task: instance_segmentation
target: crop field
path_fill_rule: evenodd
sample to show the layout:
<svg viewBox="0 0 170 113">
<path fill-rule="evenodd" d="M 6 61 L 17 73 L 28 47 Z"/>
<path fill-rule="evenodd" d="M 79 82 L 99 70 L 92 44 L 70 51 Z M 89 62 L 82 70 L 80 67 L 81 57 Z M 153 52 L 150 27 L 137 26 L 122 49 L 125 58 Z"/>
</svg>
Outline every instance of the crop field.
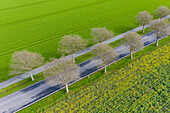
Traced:
<svg viewBox="0 0 170 113">
<path fill-rule="evenodd" d="M 56 105 L 51 108 L 46 110 L 46 112 L 50 113 L 54 112 L 61 113 L 94 112 L 92 113 L 107 112 L 136 112 L 134 113 L 141 112 L 151 112 L 149 113 L 158 112 L 169 112 L 169 74 L 170 76 L 169 68 L 170 64 L 169 59 L 169 43 L 153 52 L 142 57 L 136 61 L 124 68 L 111 75 L 106 76 L 96 83 L 86 88 L 75 94 L 70 95 L 66 98 L 58 101 Z"/>
<path fill-rule="evenodd" d="M 106 27 L 110 30 L 113 30 L 116 35 L 120 34 L 138 26 L 135 22 L 135 17 L 139 11 L 147 10 L 152 14 L 159 6 L 163 5 L 168 6 L 169 4 L 169 0 L 35 0 L 1 0 L 0 3 L 0 82 L 1 82 L 10 78 L 13 77 L 8 75 L 11 56 L 15 50 L 16 51 L 26 49 L 31 51 L 40 53 L 47 59 L 51 57 L 59 57 L 60 55 L 57 50 L 58 43 L 63 35 L 70 34 L 78 34 L 91 43 L 90 30 L 95 27 Z"/>
</svg>

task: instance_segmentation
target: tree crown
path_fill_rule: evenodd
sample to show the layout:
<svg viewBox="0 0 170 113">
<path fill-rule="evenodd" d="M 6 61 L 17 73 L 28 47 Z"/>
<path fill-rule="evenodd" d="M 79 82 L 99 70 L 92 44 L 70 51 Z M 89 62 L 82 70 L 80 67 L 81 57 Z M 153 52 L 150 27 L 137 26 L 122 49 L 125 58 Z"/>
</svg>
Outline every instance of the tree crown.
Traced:
<svg viewBox="0 0 170 113">
<path fill-rule="evenodd" d="M 14 70 L 10 71 L 10 75 L 19 74 L 30 71 L 31 70 L 36 67 L 40 66 L 44 64 L 44 58 L 40 55 L 42 54 L 39 54 L 27 51 L 28 50 L 23 50 L 25 51 L 18 51 L 13 54 L 15 55 L 12 55 L 11 66 L 11 68 Z"/>
<path fill-rule="evenodd" d="M 72 54 L 85 48 L 86 47 L 86 43 L 85 42 L 82 38 L 81 36 L 77 35 L 67 35 L 63 36 L 61 41 L 59 43 L 59 49 L 58 50 L 65 53 L 70 54 Z"/>
<path fill-rule="evenodd" d="M 106 40 L 110 38 L 113 38 L 114 35 L 113 32 L 108 30 L 104 27 L 105 28 L 93 28 L 91 31 L 91 36 L 95 38 L 95 42 L 97 42 L 101 43 Z"/>
<path fill-rule="evenodd" d="M 124 45 L 129 48 L 130 51 L 134 51 L 139 49 L 143 47 L 144 45 L 144 44 L 140 35 L 135 32 L 128 32 L 128 33 L 124 35 L 125 41 L 129 43 L 125 43 Z"/>
<path fill-rule="evenodd" d="M 142 25 L 145 25 L 150 23 L 153 18 L 154 17 L 150 15 L 149 12 L 145 11 L 141 12 L 139 12 L 137 16 L 136 15 L 137 23 L 138 23 Z"/>
<path fill-rule="evenodd" d="M 50 75 L 51 77 L 51 75 L 56 77 L 61 81 L 63 82 L 61 83 L 67 84 L 69 81 L 79 78 L 79 66 L 77 66 L 71 59 L 67 59 L 69 58 L 62 56 L 64 57 L 62 57 L 59 59 L 54 59 L 50 60 L 53 61 L 49 63 L 46 68 L 48 69 L 45 73 L 44 71 L 44 75 L 48 75 L 46 76 Z"/>
<path fill-rule="evenodd" d="M 163 19 L 155 19 L 157 20 L 153 20 L 150 25 L 150 29 L 153 30 L 155 30 L 158 37 L 161 37 L 167 34 L 168 22 Z"/>
<path fill-rule="evenodd" d="M 164 6 L 159 7 L 155 12 L 155 15 L 161 18 L 170 14 L 170 10 L 166 7 Z"/>
<path fill-rule="evenodd" d="M 96 55 L 98 58 L 102 59 L 103 63 L 105 64 L 117 58 L 118 54 L 112 47 L 106 44 L 99 44 L 97 45 L 96 45 L 92 51 L 92 54 Z"/>
</svg>

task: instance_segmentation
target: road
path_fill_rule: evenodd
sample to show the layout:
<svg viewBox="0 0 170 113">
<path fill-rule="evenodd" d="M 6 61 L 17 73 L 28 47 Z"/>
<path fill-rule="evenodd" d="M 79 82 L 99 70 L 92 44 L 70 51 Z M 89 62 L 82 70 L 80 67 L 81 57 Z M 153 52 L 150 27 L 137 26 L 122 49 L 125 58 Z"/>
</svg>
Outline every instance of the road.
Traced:
<svg viewBox="0 0 170 113">
<path fill-rule="evenodd" d="M 33 85 L 16 92 L 1 99 L 0 100 L 0 112 L 4 113 L 8 113 L 15 112 L 24 108 L 50 95 L 60 90 L 64 87 L 60 82 L 54 82 L 55 78 L 47 80 L 46 79 L 37 83 Z M 94 57 L 94 58 L 91 59 L 79 64 L 80 68 L 79 73 L 80 71 L 80 78 L 79 80 L 84 78 L 89 75 L 103 68 L 101 65 L 102 61 L 99 59 Z M 154 31 L 143 36 L 143 40 L 145 47 L 156 41 L 156 35 Z M 121 46 L 114 48 L 120 55 L 118 59 L 116 60 L 119 60 L 129 55 L 129 51 L 126 46 L 121 45 Z M 110 62 L 108 65 L 112 63 L 114 62 Z M 72 84 L 73 82 L 73 81 L 69 83 Z M 76 82 L 75 80 L 74 82 Z"/>
<path fill-rule="evenodd" d="M 0 84 L 0 89 L 2 89 L 9 86 L 10 85 L 11 85 L 25 79 L 26 78 L 30 77 L 29 73 L 26 73 L 21 75 L 8 80 L 1 83 Z M 81 51 L 75 53 L 75 58 L 82 55 L 87 53 L 91 51 L 92 50 L 94 46 L 92 46 L 90 47 L 85 49 Z M 120 35 L 114 37 L 110 39 L 103 42 L 103 43 L 108 44 L 120 39 L 123 38 L 124 34 L 125 34 L 128 32 L 124 33 Z M 46 70 L 45 66 L 42 66 L 38 68 L 31 71 L 33 75 L 35 75 L 42 72 Z M 142 30 L 142 29 L 141 25 L 140 27 L 138 27 L 130 31 L 136 32 Z M 166 19 L 170 18 L 170 15 L 169 15 L 165 17 L 163 18 Z M 68 55 L 70 56 L 66 56 L 69 58 L 71 58 L 71 55 Z M 146 25 L 145 28 L 150 26 L 148 25 Z"/>
</svg>

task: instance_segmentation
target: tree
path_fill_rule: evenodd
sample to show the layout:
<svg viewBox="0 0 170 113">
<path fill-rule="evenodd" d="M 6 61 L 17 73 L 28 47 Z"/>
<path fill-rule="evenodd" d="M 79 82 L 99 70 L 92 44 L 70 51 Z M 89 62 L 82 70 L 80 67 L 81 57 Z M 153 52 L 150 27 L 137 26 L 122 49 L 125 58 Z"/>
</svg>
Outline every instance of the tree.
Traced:
<svg viewBox="0 0 170 113">
<path fill-rule="evenodd" d="M 150 25 L 150 29 L 153 30 L 155 30 L 157 36 L 156 45 L 157 47 L 158 45 L 159 38 L 160 38 L 165 35 L 166 35 L 168 30 L 167 31 L 168 27 L 168 22 L 163 19 L 157 19 L 153 21 L 152 21 Z"/>
<path fill-rule="evenodd" d="M 27 51 L 28 50 L 25 50 L 21 51 L 20 52 L 18 51 L 13 54 L 15 55 L 12 55 L 11 66 L 9 67 L 13 70 L 10 71 L 10 75 L 23 74 L 21 73 L 29 72 L 30 76 L 33 82 L 34 80 L 34 78 L 31 72 L 32 69 L 38 67 L 38 66 L 42 66 L 44 63 L 44 58 L 40 55 L 42 54 L 39 54 Z"/>
<path fill-rule="evenodd" d="M 104 27 L 105 28 L 93 28 L 91 31 L 91 36 L 94 37 L 95 42 L 97 42 L 101 43 L 106 40 L 110 38 L 113 38 L 114 35 L 113 32 L 108 30 Z"/>
<path fill-rule="evenodd" d="M 167 29 L 169 30 L 167 30 L 167 34 L 170 35 L 170 27 L 169 25 Z"/>
<path fill-rule="evenodd" d="M 155 15 L 159 17 L 160 18 L 162 18 L 170 14 L 170 10 L 166 7 L 164 6 L 159 7 L 155 12 Z"/>
<path fill-rule="evenodd" d="M 144 44 L 140 35 L 134 32 L 128 32 L 128 33 L 124 35 L 125 41 L 128 42 L 124 44 L 130 51 L 131 59 L 133 59 L 133 55 L 132 55 L 134 51 L 135 51 L 143 47 L 144 45 Z"/>
<path fill-rule="evenodd" d="M 48 69 L 45 73 L 44 71 L 44 75 L 48 75 L 52 76 L 51 75 L 56 77 L 64 84 L 66 88 L 66 92 L 68 93 L 69 92 L 68 88 L 68 84 L 69 82 L 78 78 L 79 78 L 79 66 L 76 65 L 73 61 L 74 60 L 71 60 L 66 57 L 62 57 L 59 59 L 54 59 L 50 60 L 53 61 L 49 63 L 46 67 Z"/>
<path fill-rule="evenodd" d="M 106 44 L 100 44 L 96 45 L 92 51 L 92 54 L 96 55 L 96 56 L 102 60 L 105 70 L 105 74 L 107 72 L 106 68 L 108 63 L 111 61 L 112 61 L 117 58 L 118 54 L 112 47 Z"/>
<path fill-rule="evenodd" d="M 154 17 L 150 15 L 149 12 L 145 11 L 141 12 L 139 12 L 137 16 L 136 15 L 137 23 L 140 23 L 138 24 L 142 25 L 143 29 L 143 33 L 144 33 L 144 29 L 145 25 L 149 24 L 153 18 Z"/>
<path fill-rule="evenodd" d="M 85 42 L 81 37 L 82 36 L 76 35 L 65 35 L 65 37 L 64 35 L 62 39 L 59 43 L 59 49 L 58 50 L 64 53 L 71 54 L 72 56 L 73 61 L 75 64 L 74 53 L 79 51 L 85 48 L 86 47 L 86 43 Z"/>
</svg>

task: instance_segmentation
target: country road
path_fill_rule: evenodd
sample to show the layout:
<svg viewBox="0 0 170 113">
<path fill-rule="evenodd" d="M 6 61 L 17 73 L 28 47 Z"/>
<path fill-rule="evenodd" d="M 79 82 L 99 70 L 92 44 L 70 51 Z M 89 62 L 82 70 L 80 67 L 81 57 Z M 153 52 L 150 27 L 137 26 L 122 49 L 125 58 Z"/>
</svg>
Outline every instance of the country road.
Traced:
<svg viewBox="0 0 170 113">
<path fill-rule="evenodd" d="M 0 84 L 0 89 L 2 89 L 16 83 L 29 77 L 30 77 L 29 73 L 25 73 L 21 75 L 20 75 L 8 80 L 1 83 Z M 110 39 L 103 42 L 103 43 L 108 44 L 120 39 L 123 38 L 124 34 L 128 33 L 126 32 L 122 34 L 121 34 Z M 82 55 L 87 53 L 91 51 L 92 50 L 94 46 L 92 46 L 90 47 L 85 49 L 81 51 L 75 53 L 75 58 Z M 35 69 L 31 71 L 33 75 L 35 75 L 42 72 L 46 70 L 45 66 L 41 66 L 41 67 Z M 142 26 L 136 28 L 130 31 L 135 32 L 142 30 Z M 167 19 L 170 18 L 170 15 L 169 15 L 165 17 L 163 17 L 163 19 Z M 70 58 L 73 56 L 69 55 L 66 57 Z M 149 25 L 146 25 L 145 28 L 149 27 Z"/>
<path fill-rule="evenodd" d="M 24 108 L 32 104 L 37 101 L 38 101 L 51 94 L 55 92 L 56 92 L 64 87 L 60 82 L 57 82 L 55 85 L 53 80 L 46 80 L 46 79 L 44 80 L 39 82 L 33 85 L 23 89 L 5 97 L 0 99 L 0 112 L 3 113 L 8 113 L 15 112 Z M 80 79 L 81 79 L 103 68 L 101 65 L 101 60 L 97 58 L 93 58 L 91 59 L 86 61 L 80 64 L 79 63 L 80 68 L 79 73 L 80 71 Z M 145 47 L 156 41 L 156 35 L 154 31 L 143 36 L 143 40 Z M 120 55 L 118 59 L 116 60 L 119 60 L 129 55 L 129 51 L 126 46 L 121 45 L 121 46 L 114 48 Z M 112 63 L 111 61 L 108 65 Z M 71 82 L 70 83 L 71 85 Z"/>
</svg>

